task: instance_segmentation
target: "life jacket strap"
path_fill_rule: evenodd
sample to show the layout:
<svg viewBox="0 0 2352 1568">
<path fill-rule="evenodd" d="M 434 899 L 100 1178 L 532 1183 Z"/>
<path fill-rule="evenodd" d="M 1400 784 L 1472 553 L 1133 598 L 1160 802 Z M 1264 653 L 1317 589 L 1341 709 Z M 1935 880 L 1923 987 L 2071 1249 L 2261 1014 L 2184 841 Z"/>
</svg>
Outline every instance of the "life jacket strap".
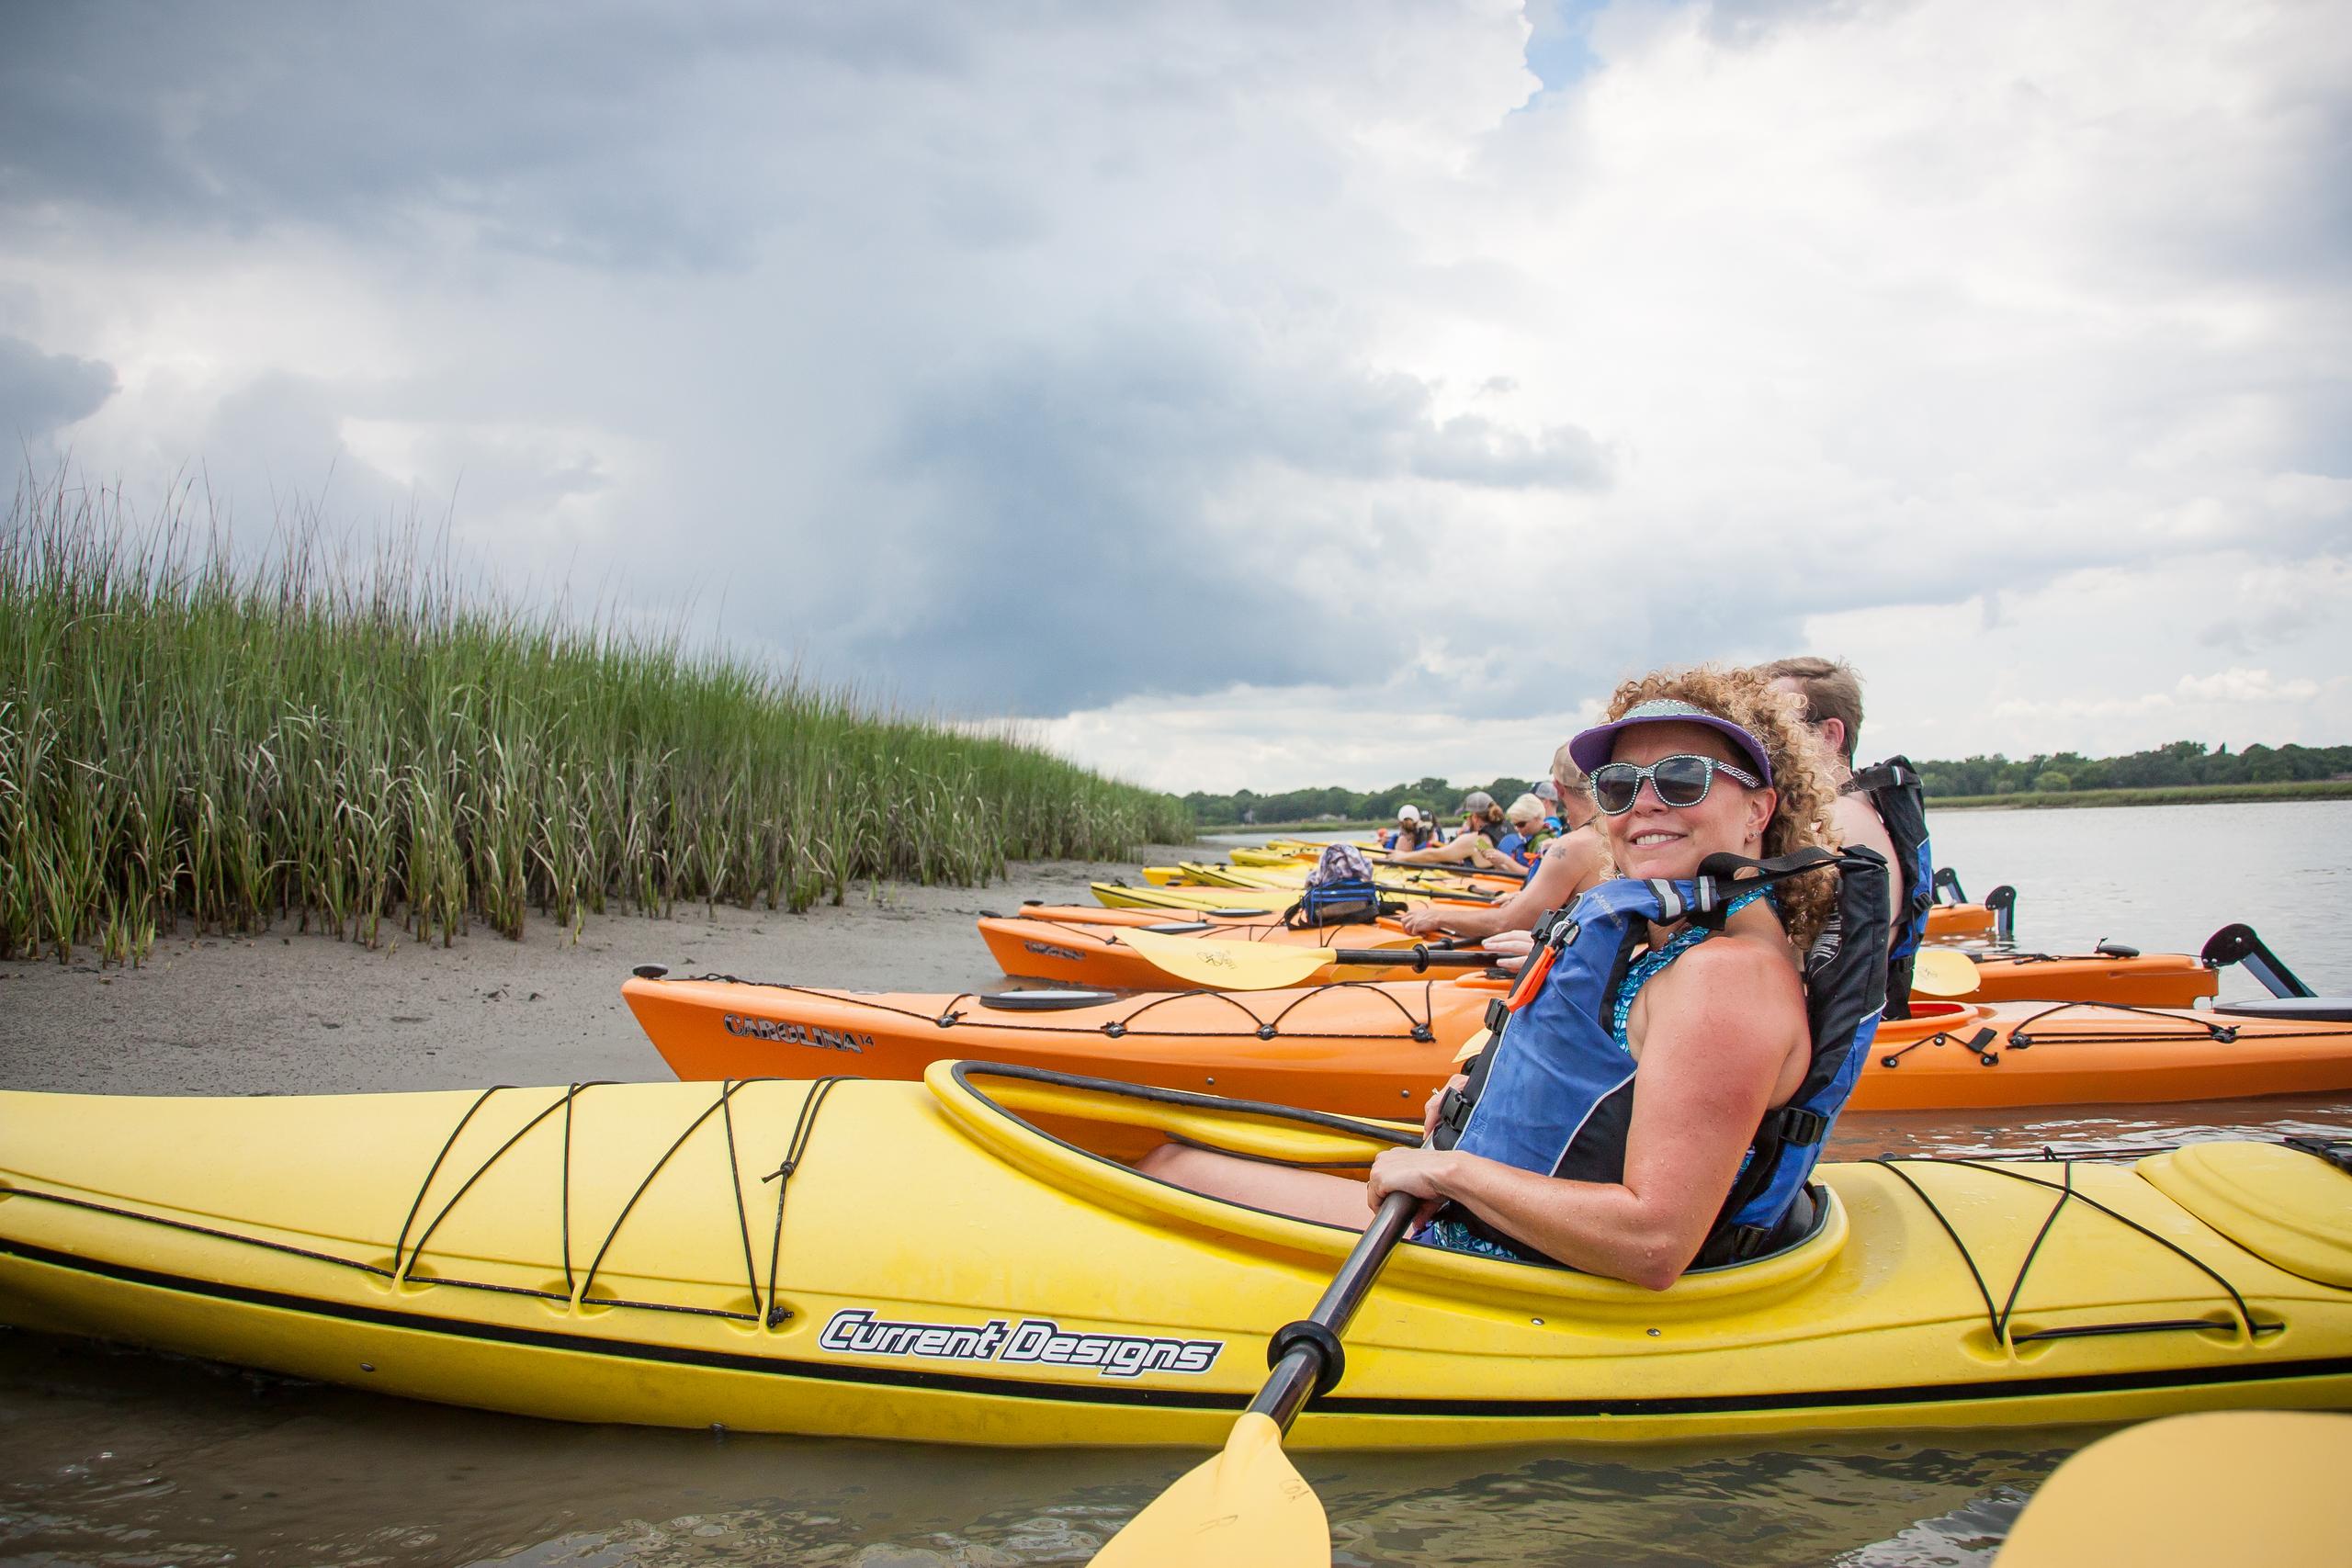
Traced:
<svg viewBox="0 0 2352 1568">
<path fill-rule="evenodd" d="M 1863 769 L 1854 770 L 1839 789 L 1840 794 L 1871 794 L 1905 788 L 1921 784 L 1919 775 L 1900 758 L 1885 761 Z"/>
<path fill-rule="evenodd" d="M 1825 848 L 1808 847 L 1782 856 L 1755 859 L 1728 852 L 1711 854 L 1702 862 L 1692 884 L 1689 918 L 1692 924 L 1710 931 L 1723 931 L 1733 902 L 1743 895 L 1816 870 L 1838 866 L 1839 857 Z M 1672 884 L 1655 884 L 1669 888 Z"/>
<path fill-rule="evenodd" d="M 1503 1002 L 1506 1015 L 1519 1011 L 1539 992 L 1562 951 L 1577 940 L 1581 928 L 1570 916 L 1566 908 L 1556 908 L 1541 918 L 1532 931 L 1535 942 L 1516 983 Z M 1487 1027 L 1499 1031 L 1500 1022 L 1494 1018 L 1491 1005 Z"/>
</svg>

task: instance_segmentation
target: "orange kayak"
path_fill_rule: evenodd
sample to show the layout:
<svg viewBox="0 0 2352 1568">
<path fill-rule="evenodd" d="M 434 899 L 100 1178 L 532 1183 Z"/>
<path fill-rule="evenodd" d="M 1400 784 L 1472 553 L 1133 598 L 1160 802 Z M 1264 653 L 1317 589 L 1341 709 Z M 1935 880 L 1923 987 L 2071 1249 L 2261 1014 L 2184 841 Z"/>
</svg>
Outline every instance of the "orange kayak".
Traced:
<svg viewBox="0 0 2352 1568">
<path fill-rule="evenodd" d="M 1223 942 L 1260 942 L 1277 946 L 1364 949 L 1400 944 L 1408 952 L 1416 939 L 1393 921 L 1293 930 L 1277 919 L 1229 919 L 1203 913 L 1199 919 L 1182 920 L 1162 912 L 1067 907 L 1025 906 L 1017 916 L 985 915 L 978 921 L 978 933 L 1007 975 L 1091 987 L 1138 990 L 1166 989 L 1175 983 L 1167 972 L 1121 941 L 1121 932 L 1136 929 Z M 1416 977 L 1408 959 L 1395 964 L 1342 966 L 1332 971 L 1331 979 L 1402 980 Z"/>
<path fill-rule="evenodd" d="M 714 977 L 673 980 L 651 965 L 623 985 L 623 998 L 681 1078 L 918 1077 L 933 1060 L 963 1058 L 1023 1065 L 1353 1115 L 1410 1118 L 1445 1076 L 1504 983 L 1482 977 L 1334 985 L 1256 992 L 1158 992 L 1122 997 L 1082 991 L 929 994 L 855 993 Z M 2088 1004 L 1919 1004 L 1915 1018 L 1883 1023 L 1852 1101 L 1857 1109 L 1911 1110 L 2165 1101 L 2352 1089 L 2352 1013 L 2344 1003 L 2243 1003 L 2209 1011 L 2126 1010 Z"/>
<path fill-rule="evenodd" d="M 994 957 L 1007 975 L 1083 987 L 1139 990 L 1165 989 L 1173 983 L 1170 975 L 1121 942 L 1121 931 L 1136 928 L 1222 942 L 1253 942 L 1286 945 L 1366 948 L 1408 944 L 1414 940 L 1394 922 L 1292 931 L 1274 919 L 1175 920 L 1159 912 L 1031 905 L 1013 916 L 983 916 L 978 929 Z M 2188 1008 L 2218 993 L 2218 972 L 2199 957 L 2187 954 L 2068 954 L 1972 953 L 1976 964 L 1976 989 L 1955 997 L 1919 997 L 1917 1000 L 2012 1001 L 2083 1001 L 2146 1008 Z M 1419 974 L 1408 955 L 1393 965 L 1342 967 L 1331 973 L 1331 979 L 1406 980 Z"/>
<path fill-rule="evenodd" d="M 1996 912 L 1983 904 L 1937 904 L 1929 908 L 1925 934 L 1927 940 L 1942 942 L 1989 940 L 1996 935 Z"/>
</svg>

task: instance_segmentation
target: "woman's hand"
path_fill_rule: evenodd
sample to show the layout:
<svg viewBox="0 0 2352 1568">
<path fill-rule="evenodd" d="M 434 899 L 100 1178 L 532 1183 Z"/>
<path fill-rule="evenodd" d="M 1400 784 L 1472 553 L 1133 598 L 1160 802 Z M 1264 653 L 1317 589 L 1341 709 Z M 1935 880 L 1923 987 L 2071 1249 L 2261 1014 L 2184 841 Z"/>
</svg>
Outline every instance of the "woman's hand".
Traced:
<svg viewBox="0 0 2352 1568">
<path fill-rule="evenodd" d="M 1468 1082 L 1467 1074 L 1455 1074 L 1429 1097 L 1425 1104 L 1424 1127 L 1424 1138 L 1432 1135 L 1446 1095 L 1451 1090 L 1465 1089 Z"/>
<path fill-rule="evenodd" d="M 1443 925 L 1444 915 L 1435 903 L 1428 903 L 1408 910 L 1399 918 L 1399 923 L 1407 932 L 1418 936 L 1442 934 L 1445 929 Z"/>
<path fill-rule="evenodd" d="M 1498 933 L 1484 940 L 1480 945 L 1487 952 L 1497 955 L 1492 966 L 1510 975 L 1518 974 L 1533 944 L 1532 934 L 1524 931 Z"/>
<path fill-rule="evenodd" d="M 1367 1204 L 1376 1211 L 1391 1194 L 1402 1192 L 1422 1200 L 1411 1223 L 1414 1229 L 1429 1221 L 1448 1199 L 1443 1180 L 1456 1162 L 1452 1152 L 1423 1148 L 1391 1148 L 1381 1153 L 1374 1161 L 1367 1183 Z"/>
</svg>

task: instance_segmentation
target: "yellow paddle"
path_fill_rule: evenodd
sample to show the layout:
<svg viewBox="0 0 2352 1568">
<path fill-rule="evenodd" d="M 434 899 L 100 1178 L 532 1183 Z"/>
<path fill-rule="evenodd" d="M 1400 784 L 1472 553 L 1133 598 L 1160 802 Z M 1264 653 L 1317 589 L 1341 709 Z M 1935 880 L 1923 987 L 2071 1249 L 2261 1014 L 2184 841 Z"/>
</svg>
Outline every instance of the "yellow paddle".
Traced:
<svg viewBox="0 0 2352 1568">
<path fill-rule="evenodd" d="M 1308 1398 L 1336 1383 L 1340 1373 L 1339 1338 L 1406 1228 L 1419 1201 L 1407 1192 L 1387 1197 L 1306 1321 L 1287 1325 L 1273 1337 L 1272 1350 L 1279 1353 L 1267 1382 L 1237 1423 L 1221 1452 L 1183 1476 L 1122 1529 L 1091 1561 L 1102 1568 L 1329 1568 L 1331 1551 L 1328 1520 L 1319 1500 L 1283 1451 L 1281 1438 Z"/>
<path fill-rule="evenodd" d="M 1964 953 L 1949 949 L 1923 948 L 1916 954 L 1912 987 L 1915 994 L 1939 997 L 1956 997 L 1971 994 L 1978 988 L 1979 981 L 1975 964 Z"/>
<path fill-rule="evenodd" d="M 1145 930 L 1120 930 L 1117 940 L 1170 976 L 1189 986 L 1238 991 L 1282 988 L 1306 984 L 1341 967 L 1411 965 L 1418 973 L 1435 968 L 1481 968 L 1494 962 L 1494 955 L 1476 950 L 1442 950 L 1408 941 L 1402 945 L 1363 948 L 1328 948 L 1263 942 L 1221 942 L 1157 933 Z"/>
</svg>

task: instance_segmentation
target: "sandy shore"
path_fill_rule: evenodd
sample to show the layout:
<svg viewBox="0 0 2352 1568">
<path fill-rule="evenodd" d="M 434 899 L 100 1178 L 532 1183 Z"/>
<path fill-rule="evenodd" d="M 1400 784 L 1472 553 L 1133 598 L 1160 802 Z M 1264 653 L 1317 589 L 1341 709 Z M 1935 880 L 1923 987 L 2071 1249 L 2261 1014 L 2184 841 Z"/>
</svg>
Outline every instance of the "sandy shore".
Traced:
<svg viewBox="0 0 2352 1568">
<path fill-rule="evenodd" d="M 1002 978 L 972 928 L 982 910 L 1010 911 L 1025 899 L 1091 904 L 1086 883 L 1121 874 L 1136 881 L 1134 863 L 1020 862 L 1002 882 L 973 889 L 889 885 L 800 915 L 682 906 L 669 920 L 621 914 L 587 919 L 575 944 L 553 920 L 536 920 L 517 942 L 480 929 L 447 948 L 389 941 L 376 950 L 287 929 L 254 937 L 164 938 L 138 969 L 45 962 L 0 964 L 0 1089 L 167 1094 L 329 1093 L 578 1081 L 667 1079 L 671 1075 L 618 998 L 618 985 L 637 963 L 853 988 L 952 991 L 1001 986 Z M 1152 845 L 1139 858 L 1163 863 L 1197 852 Z"/>
</svg>

